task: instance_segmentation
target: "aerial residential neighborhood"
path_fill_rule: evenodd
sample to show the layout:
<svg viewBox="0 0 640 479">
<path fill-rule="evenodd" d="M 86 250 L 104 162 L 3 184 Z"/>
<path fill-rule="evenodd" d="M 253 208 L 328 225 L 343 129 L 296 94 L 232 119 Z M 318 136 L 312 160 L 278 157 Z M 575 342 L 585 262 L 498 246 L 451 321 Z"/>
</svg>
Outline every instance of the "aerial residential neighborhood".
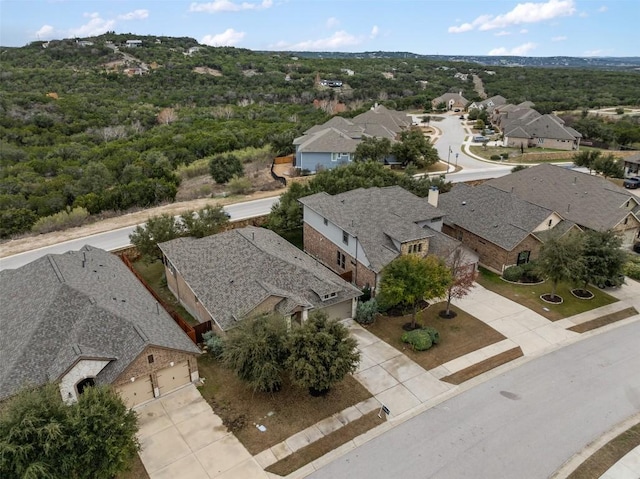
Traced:
<svg viewBox="0 0 640 479">
<path fill-rule="evenodd" d="M 107 9 L 34 0 L 30 16 L 15 2 L 3 3 L 0 159 L 0 476 L 121 479 L 482 478 L 626 479 L 640 476 L 640 347 L 640 60 L 624 41 L 634 27 L 631 3 L 606 0 L 597 6 L 583 0 L 490 3 L 409 2 L 401 8 L 385 0 L 368 5 L 346 0 L 338 9 L 258 0 L 159 5 L 127 0 Z"/>
</svg>

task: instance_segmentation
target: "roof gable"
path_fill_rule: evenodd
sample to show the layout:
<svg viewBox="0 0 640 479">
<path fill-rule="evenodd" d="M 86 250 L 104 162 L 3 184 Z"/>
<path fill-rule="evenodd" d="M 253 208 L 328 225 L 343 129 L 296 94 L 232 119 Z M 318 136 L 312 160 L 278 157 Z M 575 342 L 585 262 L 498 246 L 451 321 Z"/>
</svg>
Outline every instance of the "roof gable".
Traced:
<svg viewBox="0 0 640 479">
<path fill-rule="evenodd" d="M 323 301 L 316 292 L 330 290 L 338 294 L 331 302 L 339 302 L 359 296 L 361 292 L 272 231 L 263 228 L 246 227 L 198 239 L 192 238 L 179 238 L 159 245 L 162 251 L 189 285 L 202 305 L 206 308 L 220 327 L 225 330 L 233 327 L 268 297 L 273 295 L 282 297 L 287 310 L 296 305 L 308 308 L 312 306 L 331 304 Z"/>
</svg>

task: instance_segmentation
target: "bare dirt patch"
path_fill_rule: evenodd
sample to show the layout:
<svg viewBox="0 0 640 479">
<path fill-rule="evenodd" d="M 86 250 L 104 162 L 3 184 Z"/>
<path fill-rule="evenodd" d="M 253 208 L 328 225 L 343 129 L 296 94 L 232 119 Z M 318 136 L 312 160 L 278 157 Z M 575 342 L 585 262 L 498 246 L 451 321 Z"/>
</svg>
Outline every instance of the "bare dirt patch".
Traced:
<svg viewBox="0 0 640 479">
<path fill-rule="evenodd" d="M 218 77 L 223 76 L 222 72 L 218 70 L 207 67 L 194 67 L 193 71 L 196 73 L 203 74 L 207 74 L 209 75 Z"/>
</svg>

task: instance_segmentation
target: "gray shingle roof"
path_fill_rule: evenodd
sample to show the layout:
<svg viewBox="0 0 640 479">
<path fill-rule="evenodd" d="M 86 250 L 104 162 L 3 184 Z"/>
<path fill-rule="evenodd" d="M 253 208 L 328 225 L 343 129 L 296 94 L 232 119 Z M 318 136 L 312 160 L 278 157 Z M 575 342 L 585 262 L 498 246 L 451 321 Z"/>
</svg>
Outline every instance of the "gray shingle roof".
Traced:
<svg viewBox="0 0 640 479">
<path fill-rule="evenodd" d="M 624 158 L 623 161 L 626 163 L 640 164 L 640 153 L 637 153 L 630 156 Z"/>
<path fill-rule="evenodd" d="M 321 152 L 325 153 L 340 152 L 354 152 L 359 142 L 356 138 L 355 140 L 345 133 L 335 128 L 326 128 L 310 135 L 306 135 L 295 140 L 294 144 L 299 144 L 298 151 L 305 152 Z"/>
<path fill-rule="evenodd" d="M 390 110 L 381 105 L 375 107 L 353 118 L 353 123 L 366 126 L 370 124 L 383 126 L 388 130 L 392 132 L 397 133 L 410 126 L 412 122 L 407 115 L 396 111 Z"/>
<path fill-rule="evenodd" d="M 246 227 L 198 239 L 192 238 L 180 238 L 158 245 L 192 289 L 199 301 L 223 330 L 230 329 L 266 299 L 271 296 L 283 296 L 283 301 L 275 308 L 284 315 L 299 306 L 306 308 L 327 306 L 360 296 L 361 291 L 340 278 L 328 269 L 270 230 L 254 227 Z M 323 301 L 319 295 L 336 292 L 337 297 Z"/>
<path fill-rule="evenodd" d="M 432 100 L 432 104 L 433 103 L 437 104 L 442 102 L 447 103 L 451 100 L 465 104 L 469 101 L 459 93 L 446 93 Z"/>
<path fill-rule="evenodd" d="M 24 385 L 38 386 L 58 379 L 80 358 L 98 358 L 111 361 L 95 378 L 101 383 L 111 383 L 147 346 L 156 346 L 198 354 L 199 350 L 139 282 L 118 257 L 99 249 L 85 246 L 80 251 L 42 257 L 20 268 L 0 271 L 0 303 L 2 307 L 0 326 L 0 350 L 2 354 L 2 367 L 0 371 L 0 398 L 14 394 Z"/>
<path fill-rule="evenodd" d="M 548 164 L 541 164 L 518 172 L 488 181 L 487 184 L 505 191 L 513 191 L 518 197 L 530 202 L 555 211 L 566 219 L 574 222 L 580 226 L 601 231 L 612 228 L 622 221 L 631 211 L 623 207 L 630 198 L 637 202 L 638 198 L 604 178 Z"/>
<path fill-rule="evenodd" d="M 461 183 L 455 185 L 450 192 L 440 195 L 439 202 L 440 208 L 446 212 L 445 223 L 450 224 L 455 224 L 497 245 L 509 252 L 526 238 L 537 227 L 552 214 L 552 210 L 530 203 L 519 198 L 515 195 L 485 184 L 474 187 Z"/>
<path fill-rule="evenodd" d="M 428 203 L 427 199 L 418 197 L 398 186 L 380 188 L 357 189 L 332 196 L 324 192 L 301 198 L 300 202 L 346 232 L 357 238 L 371 264 L 370 269 L 378 273 L 400 253 L 391 239 L 401 242 L 432 237 L 435 233 L 433 229 L 418 226 L 418 222 L 429 222 L 433 219 L 442 217 L 444 213 Z"/>
</svg>

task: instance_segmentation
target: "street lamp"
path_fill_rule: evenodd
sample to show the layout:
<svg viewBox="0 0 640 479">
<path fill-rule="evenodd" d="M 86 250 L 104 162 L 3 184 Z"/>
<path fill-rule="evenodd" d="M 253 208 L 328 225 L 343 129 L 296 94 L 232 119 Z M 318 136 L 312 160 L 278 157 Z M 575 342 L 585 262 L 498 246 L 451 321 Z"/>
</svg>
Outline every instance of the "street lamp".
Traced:
<svg viewBox="0 0 640 479">
<path fill-rule="evenodd" d="M 448 166 L 447 170 L 449 169 L 450 163 L 450 156 L 452 152 L 452 149 L 450 145 L 448 151 L 448 155 L 447 162 Z"/>
<path fill-rule="evenodd" d="M 457 169 L 458 163 L 458 159 L 459 153 L 456 153 L 455 156 L 455 166 Z"/>
</svg>

